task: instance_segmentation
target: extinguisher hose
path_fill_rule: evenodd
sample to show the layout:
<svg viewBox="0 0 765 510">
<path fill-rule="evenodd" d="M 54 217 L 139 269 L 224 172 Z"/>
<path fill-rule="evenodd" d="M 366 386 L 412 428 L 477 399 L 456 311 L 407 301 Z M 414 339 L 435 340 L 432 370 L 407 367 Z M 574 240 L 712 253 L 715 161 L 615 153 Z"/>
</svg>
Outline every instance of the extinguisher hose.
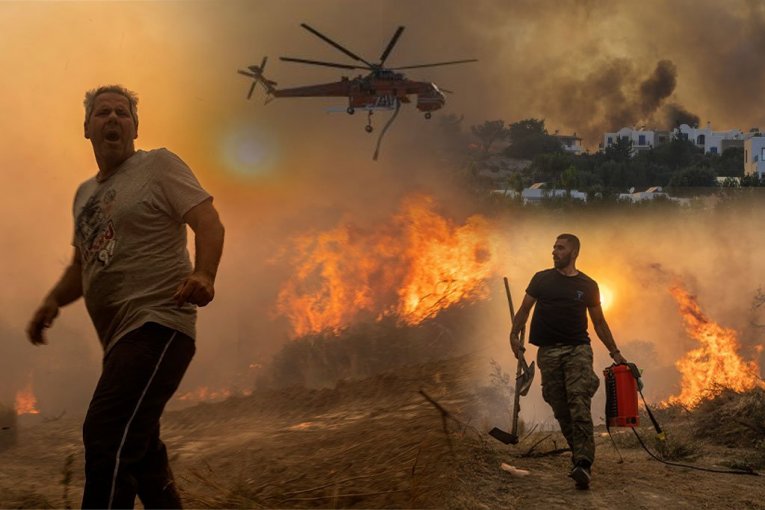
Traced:
<svg viewBox="0 0 765 510">
<path fill-rule="evenodd" d="M 666 438 L 666 434 L 662 431 L 661 427 L 648 406 L 644 396 L 640 388 L 638 391 L 644 404 L 646 410 L 652 423 L 657 434 L 657 438 L 663 442 Z"/>
<path fill-rule="evenodd" d="M 666 465 L 681 467 L 702 471 L 725 474 L 747 475 L 760 476 L 759 473 L 751 469 L 736 469 L 726 470 L 710 468 L 666 461 L 657 456 L 649 450 L 638 433 L 635 428 L 632 428 L 634 434 L 645 451 L 654 459 Z"/>
<path fill-rule="evenodd" d="M 635 428 L 632 428 L 634 434 L 645 451 L 654 459 L 666 465 L 681 467 L 703 471 L 726 474 L 748 475 L 759 476 L 759 473 L 751 469 L 738 469 L 724 470 L 671 462 L 666 461 L 658 457 L 647 448 L 642 439 Z M 666 440 L 666 435 L 661 428 L 650 409 L 643 395 L 642 390 L 638 390 L 647 412 L 657 433 L 657 438 L 661 441 Z"/>
</svg>

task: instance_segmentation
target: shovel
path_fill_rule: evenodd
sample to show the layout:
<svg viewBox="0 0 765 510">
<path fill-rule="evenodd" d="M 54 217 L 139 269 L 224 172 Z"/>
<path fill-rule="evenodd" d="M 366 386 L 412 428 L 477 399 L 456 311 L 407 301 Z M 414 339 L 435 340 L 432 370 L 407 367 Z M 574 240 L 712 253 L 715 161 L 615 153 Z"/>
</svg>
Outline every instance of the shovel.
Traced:
<svg viewBox="0 0 765 510">
<path fill-rule="evenodd" d="M 509 433 L 498 428 L 494 427 L 489 433 L 491 436 L 505 444 L 517 444 L 519 440 L 517 433 L 520 408 L 520 397 L 527 395 L 534 377 L 535 371 L 535 362 L 532 362 L 529 366 L 526 362 L 524 354 L 525 326 L 520 335 L 520 341 L 521 345 L 518 358 L 516 373 L 513 414 L 512 431 Z M 514 321 L 515 314 L 508 280 L 505 276 L 504 281 L 512 320 Z"/>
</svg>

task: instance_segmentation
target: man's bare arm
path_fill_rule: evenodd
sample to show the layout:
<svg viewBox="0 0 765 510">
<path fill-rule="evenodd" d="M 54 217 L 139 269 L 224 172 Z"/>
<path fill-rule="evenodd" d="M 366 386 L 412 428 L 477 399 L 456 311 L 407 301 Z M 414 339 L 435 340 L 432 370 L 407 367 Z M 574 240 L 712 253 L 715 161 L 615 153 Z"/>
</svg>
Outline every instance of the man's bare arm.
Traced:
<svg viewBox="0 0 765 510">
<path fill-rule="evenodd" d="M 595 331 L 601 341 L 608 350 L 613 360 L 617 363 L 627 363 L 627 361 L 621 353 L 618 348 L 605 318 L 601 305 L 587 308 L 588 309 Z"/>
<path fill-rule="evenodd" d="M 511 348 L 516 358 L 519 356 L 521 345 L 519 336 L 526 324 L 530 312 L 536 301 L 536 299 L 526 293 L 521 305 L 515 314 L 510 335 Z"/>
<path fill-rule="evenodd" d="M 195 262 L 193 272 L 178 287 L 174 299 L 179 306 L 186 302 L 202 306 L 207 305 L 214 297 L 214 284 L 222 253 L 225 231 L 218 214 L 212 203 L 212 199 L 207 199 L 187 212 L 184 216 L 184 220 L 195 233 Z"/>
<path fill-rule="evenodd" d="M 35 345 L 46 344 L 47 340 L 43 333 L 44 329 L 51 327 L 61 308 L 77 300 L 83 295 L 82 284 L 82 274 L 81 257 L 79 249 L 75 247 L 72 260 L 55 286 L 45 297 L 42 303 L 35 312 L 27 327 L 27 334 L 30 341 Z"/>
</svg>

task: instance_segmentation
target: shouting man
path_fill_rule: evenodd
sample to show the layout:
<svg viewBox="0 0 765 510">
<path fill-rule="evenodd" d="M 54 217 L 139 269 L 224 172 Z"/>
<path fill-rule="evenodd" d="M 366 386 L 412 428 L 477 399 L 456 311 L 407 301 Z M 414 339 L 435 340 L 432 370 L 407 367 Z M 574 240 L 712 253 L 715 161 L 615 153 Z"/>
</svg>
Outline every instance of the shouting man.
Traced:
<svg viewBox="0 0 765 510">
<path fill-rule="evenodd" d="M 538 272 L 532 278 L 513 324 L 510 339 L 513 352 L 517 358 L 521 350 L 519 335 L 527 321 L 531 308 L 536 304 L 531 324 L 530 343 L 538 347 L 537 364 L 541 372 L 543 398 L 552 407 L 554 415 L 571 450 L 573 466 L 569 476 L 575 480 L 577 489 L 588 489 L 595 452 L 590 400 L 599 386 L 599 380 L 593 369 L 593 355 L 588 334 L 588 311 L 595 331 L 616 363 L 627 363 L 616 345 L 601 308 L 598 285 L 595 281 L 577 269 L 575 264 L 580 248 L 580 240 L 573 234 L 561 234 L 556 240 L 552 251 L 554 268 Z"/>
<path fill-rule="evenodd" d="M 134 149 L 138 125 L 136 94 L 118 85 L 100 87 L 85 94 L 84 136 L 92 145 L 99 172 L 79 186 L 74 199 L 74 253 L 70 264 L 34 314 L 26 332 L 34 345 L 47 343 L 43 331 L 51 326 L 60 308 L 82 297 L 104 350 L 102 373 L 93 395 L 83 427 L 85 451 L 85 484 L 82 508 L 133 508 L 137 494 L 146 508 L 181 508 L 181 503 L 168 462 L 166 449 L 160 438 L 160 417 L 166 404 L 176 390 L 195 352 L 196 307 L 206 305 L 214 298 L 214 283 L 223 245 L 224 230 L 210 196 L 181 159 L 166 149 L 146 151 Z M 193 267 L 187 250 L 186 223 L 194 230 L 196 253 Z"/>
</svg>

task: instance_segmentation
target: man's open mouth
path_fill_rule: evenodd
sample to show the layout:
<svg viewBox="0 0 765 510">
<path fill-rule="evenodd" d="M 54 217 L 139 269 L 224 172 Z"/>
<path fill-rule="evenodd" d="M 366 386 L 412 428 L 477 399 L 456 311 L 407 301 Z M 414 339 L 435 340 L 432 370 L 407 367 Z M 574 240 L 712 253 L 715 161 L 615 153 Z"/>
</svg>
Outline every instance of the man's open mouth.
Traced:
<svg viewBox="0 0 765 510">
<path fill-rule="evenodd" d="M 120 135 L 118 131 L 115 131 L 111 130 L 106 132 L 104 136 L 106 140 L 111 142 L 115 142 L 120 140 Z"/>
</svg>

